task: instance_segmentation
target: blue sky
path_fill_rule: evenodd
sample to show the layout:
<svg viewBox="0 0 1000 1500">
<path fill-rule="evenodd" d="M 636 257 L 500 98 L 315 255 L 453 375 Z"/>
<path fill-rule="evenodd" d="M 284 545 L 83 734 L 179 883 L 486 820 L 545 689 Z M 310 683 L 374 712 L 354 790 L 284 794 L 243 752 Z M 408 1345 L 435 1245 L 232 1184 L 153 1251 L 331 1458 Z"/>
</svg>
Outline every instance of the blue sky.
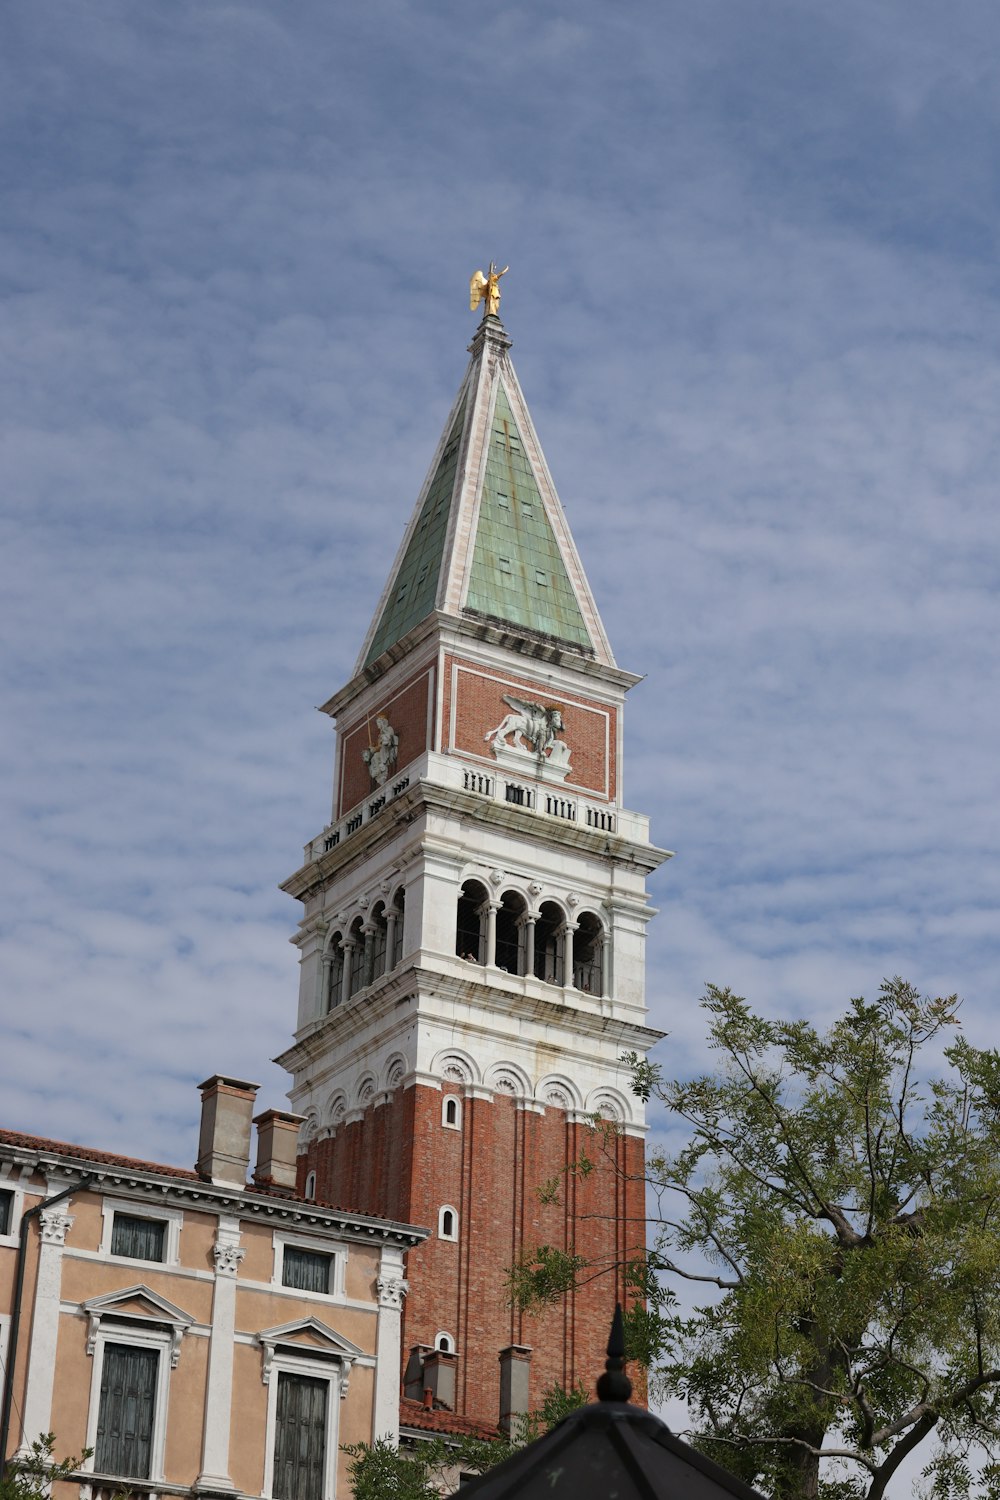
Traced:
<svg viewBox="0 0 1000 1500">
<path fill-rule="evenodd" d="M 287 1042 L 295 1011 L 294 903 L 276 889 L 327 818 L 333 737 L 317 705 L 346 680 L 466 362 L 468 275 L 492 256 L 511 265 L 502 306 L 519 374 L 620 663 L 647 676 L 630 698 L 626 801 L 652 815 L 655 840 L 678 853 L 656 879 L 648 994 L 668 1065 L 699 1066 L 703 982 L 729 983 L 769 1012 L 826 1016 L 897 971 L 927 991 L 962 993 L 969 1036 L 992 1043 L 998 942 L 998 268 L 999 14 L 994 4 L 679 2 L 465 7 L 455 4 L 91 0 L 86 7 L 39 2 L 5 8 L 0 56 L 0 280 L 3 664 L 0 1090 L 7 1125 L 177 1162 L 194 1159 L 198 1079 L 219 1069 L 261 1080 L 263 1102 L 281 1103 L 284 1077 L 267 1060 Z"/>
</svg>

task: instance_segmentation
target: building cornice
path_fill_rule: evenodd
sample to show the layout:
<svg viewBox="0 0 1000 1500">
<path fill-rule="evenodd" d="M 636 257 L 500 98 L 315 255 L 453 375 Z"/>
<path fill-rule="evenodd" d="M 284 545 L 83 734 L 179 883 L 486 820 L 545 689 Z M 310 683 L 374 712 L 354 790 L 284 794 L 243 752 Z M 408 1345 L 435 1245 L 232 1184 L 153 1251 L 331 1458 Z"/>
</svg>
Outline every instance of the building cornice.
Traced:
<svg viewBox="0 0 1000 1500">
<path fill-rule="evenodd" d="M 314 1226 L 352 1240 L 394 1242 L 411 1249 L 428 1237 L 428 1229 L 363 1215 L 357 1215 L 300 1200 L 226 1188 L 198 1179 L 182 1179 L 161 1175 L 152 1170 L 133 1169 L 79 1156 L 70 1156 L 57 1151 L 1 1143 L 0 1158 L 68 1186 L 87 1176 L 87 1190 L 134 1196 L 141 1194 L 162 1204 L 172 1204 L 197 1211 L 234 1214 L 242 1218 Z"/>
<path fill-rule="evenodd" d="M 471 613 L 459 616 L 440 610 L 434 610 L 397 642 L 385 650 L 375 661 L 364 667 L 320 707 L 320 711 L 335 718 L 366 688 L 375 683 L 400 662 L 412 657 L 416 666 L 419 648 L 426 640 L 439 639 L 455 647 L 466 639 L 496 646 L 527 662 L 536 661 L 615 685 L 625 691 L 643 680 L 642 676 L 603 662 L 556 638 Z"/>
<path fill-rule="evenodd" d="M 348 1052 L 352 1041 L 373 1030 L 382 1035 L 387 1018 L 393 1017 L 393 1034 L 397 1034 L 418 1017 L 453 1025 L 449 1007 L 467 1006 L 473 998 L 477 1012 L 505 1020 L 527 1020 L 573 1033 L 582 1041 L 600 1040 L 622 1049 L 646 1052 L 667 1034 L 623 1017 L 598 1013 L 573 1005 L 571 992 L 557 990 L 558 999 L 533 993 L 518 993 L 516 986 L 499 984 L 494 973 L 479 982 L 465 973 L 460 977 L 411 959 L 357 996 L 355 1000 L 306 1025 L 291 1046 L 273 1060 L 294 1075 L 316 1063 L 329 1061 L 332 1052 Z M 460 1029 L 488 1036 L 491 1028 L 469 1021 Z"/>
<path fill-rule="evenodd" d="M 400 827 L 411 824 L 423 814 L 438 812 L 502 830 L 529 843 L 551 848 L 554 844 L 632 868 L 648 876 L 673 855 L 671 851 L 608 832 L 550 818 L 535 811 L 486 798 L 421 777 L 352 837 L 303 865 L 279 887 L 288 894 L 304 902 L 355 863 L 369 860 L 378 849 L 397 835 Z"/>
</svg>

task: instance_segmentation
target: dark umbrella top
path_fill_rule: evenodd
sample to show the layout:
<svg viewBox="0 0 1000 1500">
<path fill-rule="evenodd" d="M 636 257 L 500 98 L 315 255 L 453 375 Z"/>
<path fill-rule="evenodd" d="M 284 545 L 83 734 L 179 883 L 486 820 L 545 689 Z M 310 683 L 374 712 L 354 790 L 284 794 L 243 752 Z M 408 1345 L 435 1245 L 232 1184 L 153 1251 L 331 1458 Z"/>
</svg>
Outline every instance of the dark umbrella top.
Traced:
<svg viewBox="0 0 1000 1500">
<path fill-rule="evenodd" d="M 650 1500 L 717 1500 L 721 1497 L 734 1497 L 738 1500 L 764 1500 L 757 1491 L 673 1435 L 661 1419 L 629 1403 L 631 1387 L 623 1372 L 624 1365 L 621 1314 L 617 1309 L 609 1343 L 607 1372 L 598 1383 L 599 1400 L 573 1412 L 552 1430 L 491 1471 L 461 1487 L 462 1500 L 505 1500 L 516 1495 L 519 1500 Z"/>
</svg>

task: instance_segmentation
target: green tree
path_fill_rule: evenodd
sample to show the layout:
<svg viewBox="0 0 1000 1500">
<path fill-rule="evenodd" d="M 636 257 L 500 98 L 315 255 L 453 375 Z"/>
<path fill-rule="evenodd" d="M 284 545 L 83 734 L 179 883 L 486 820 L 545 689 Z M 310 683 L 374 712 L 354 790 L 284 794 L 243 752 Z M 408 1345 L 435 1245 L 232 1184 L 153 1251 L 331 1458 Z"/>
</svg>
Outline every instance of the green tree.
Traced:
<svg viewBox="0 0 1000 1500">
<path fill-rule="evenodd" d="M 518 1418 L 511 1439 L 481 1440 L 466 1436 L 440 1437 L 423 1441 L 412 1451 L 398 1449 L 389 1441 L 380 1438 L 374 1445 L 363 1444 L 345 1446 L 343 1451 L 351 1457 L 350 1473 L 354 1500 L 438 1500 L 456 1473 L 483 1473 L 507 1459 L 522 1445 L 549 1430 L 571 1411 L 588 1400 L 587 1393 L 582 1386 L 567 1391 L 558 1385 L 545 1390 L 541 1407 L 536 1411 Z"/>
<path fill-rule="evenodd" d="M 0 1500 L 50 1500 L 52 1481 L 68 1480 L 79 1468 L 81 1463 L 91 1454 L 92 1450 L 85 1450 L 79 1458 L 72 1457 L 59 1461 L 54 1460 L 55 1435 L 50 1433 L 41 1436 L 33 1442 L 26 1456 L 7 1462 L 0 1479 Z"/>
<path fill-rule="evenodd" d="M 927 1492 L 939 1497 L 1000 1496 L 1000 1057 L 949 1033 L 957 1024 L 955 997 L 928 1001 L 895 978 L 872 1004 L 858 998 L 825 1033 L 806 1022 L 772 1022 L 759 1017 L 732 991 L 710 987 L 704 1001 L 719 1069 L 695 1080 L 667 1081 L 658 1067 L 632 1056 L 636 1092 L 665 1106 L 690 1136 L 677 1155 L 656 1154 L 646 1163 L 655 1212 L 646 1263 L 630 1268 L 633 1281 L 651 1300 L 631 1316 L 632 1347 L 653 1365 L 661 1390 L 687 1398 L 699 1447 L 779 1500 L 879 1500 L 906 1457 L 925 1443 Z M 558 1278 L 543 1260 L 533 1288 L 530 1256 L 511 1280 L 521 1304 L 550 1299 Z M 670 1289 L 674 1278 L 712 1288 L 711 1300 L 682 1315 Z"/>
</svg>

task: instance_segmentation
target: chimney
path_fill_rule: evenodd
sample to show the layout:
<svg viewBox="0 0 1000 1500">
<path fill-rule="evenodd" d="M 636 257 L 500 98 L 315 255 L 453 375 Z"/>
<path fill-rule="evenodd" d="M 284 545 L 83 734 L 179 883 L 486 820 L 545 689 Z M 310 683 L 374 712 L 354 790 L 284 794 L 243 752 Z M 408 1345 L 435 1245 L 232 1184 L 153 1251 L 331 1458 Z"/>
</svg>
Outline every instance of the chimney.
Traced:
<svg viewBox="0 0 1000 1500">
<path fill-rule="evenodd" d="M 297 1178 L 297 1148 L 299 1128 L 305 1117 L 276 1109 L 269 1109 L 254 1117 L 253 1123 L 257 1126 L 257 1155 L 253 1178 L 255 1185 L 294 1192 Z"/>
<path fill-rule="evenodd" d="M 432 1348 L 425 1353 L 423 1363 L 423 1384 L 425 1392 L 430 1391 L 432 1407 L 442 1407 L 450 1411 L 455 1411 L 458 1355 L 452 1352 Z"/>
<path fill-rule="evenodd" d="M 529 1406 L 529 1386 L 531 1347 L 512 1345 L 501 1350 L 499 1358 L 501 1368 L 500 1379 L 500 1407 L 499 1426 L 507 1436 L 516 1435 L 514 1431 L 517 1417 L 528 1414 Z"/>
<path fill-rule="evenodd" d="M 216 1074 L 199 1085 L 202 1095 L 202 1105 L 199 1152 L 195 1170 L 216 1184 L 245 1188 L 250 1157 L 251 1121 L 258 1085 Z"/>
<path fill-rule="evenodd" d="M 426 1355 L 432 1352 L 431 1346 L 418 1344 L 411 1348 L 403 1376 L 403 1395 L 407 1398 L 419 1401 L 425 1400 L 425 1383 L 423 1375 L 423 1363 Z"/>
</svg>

